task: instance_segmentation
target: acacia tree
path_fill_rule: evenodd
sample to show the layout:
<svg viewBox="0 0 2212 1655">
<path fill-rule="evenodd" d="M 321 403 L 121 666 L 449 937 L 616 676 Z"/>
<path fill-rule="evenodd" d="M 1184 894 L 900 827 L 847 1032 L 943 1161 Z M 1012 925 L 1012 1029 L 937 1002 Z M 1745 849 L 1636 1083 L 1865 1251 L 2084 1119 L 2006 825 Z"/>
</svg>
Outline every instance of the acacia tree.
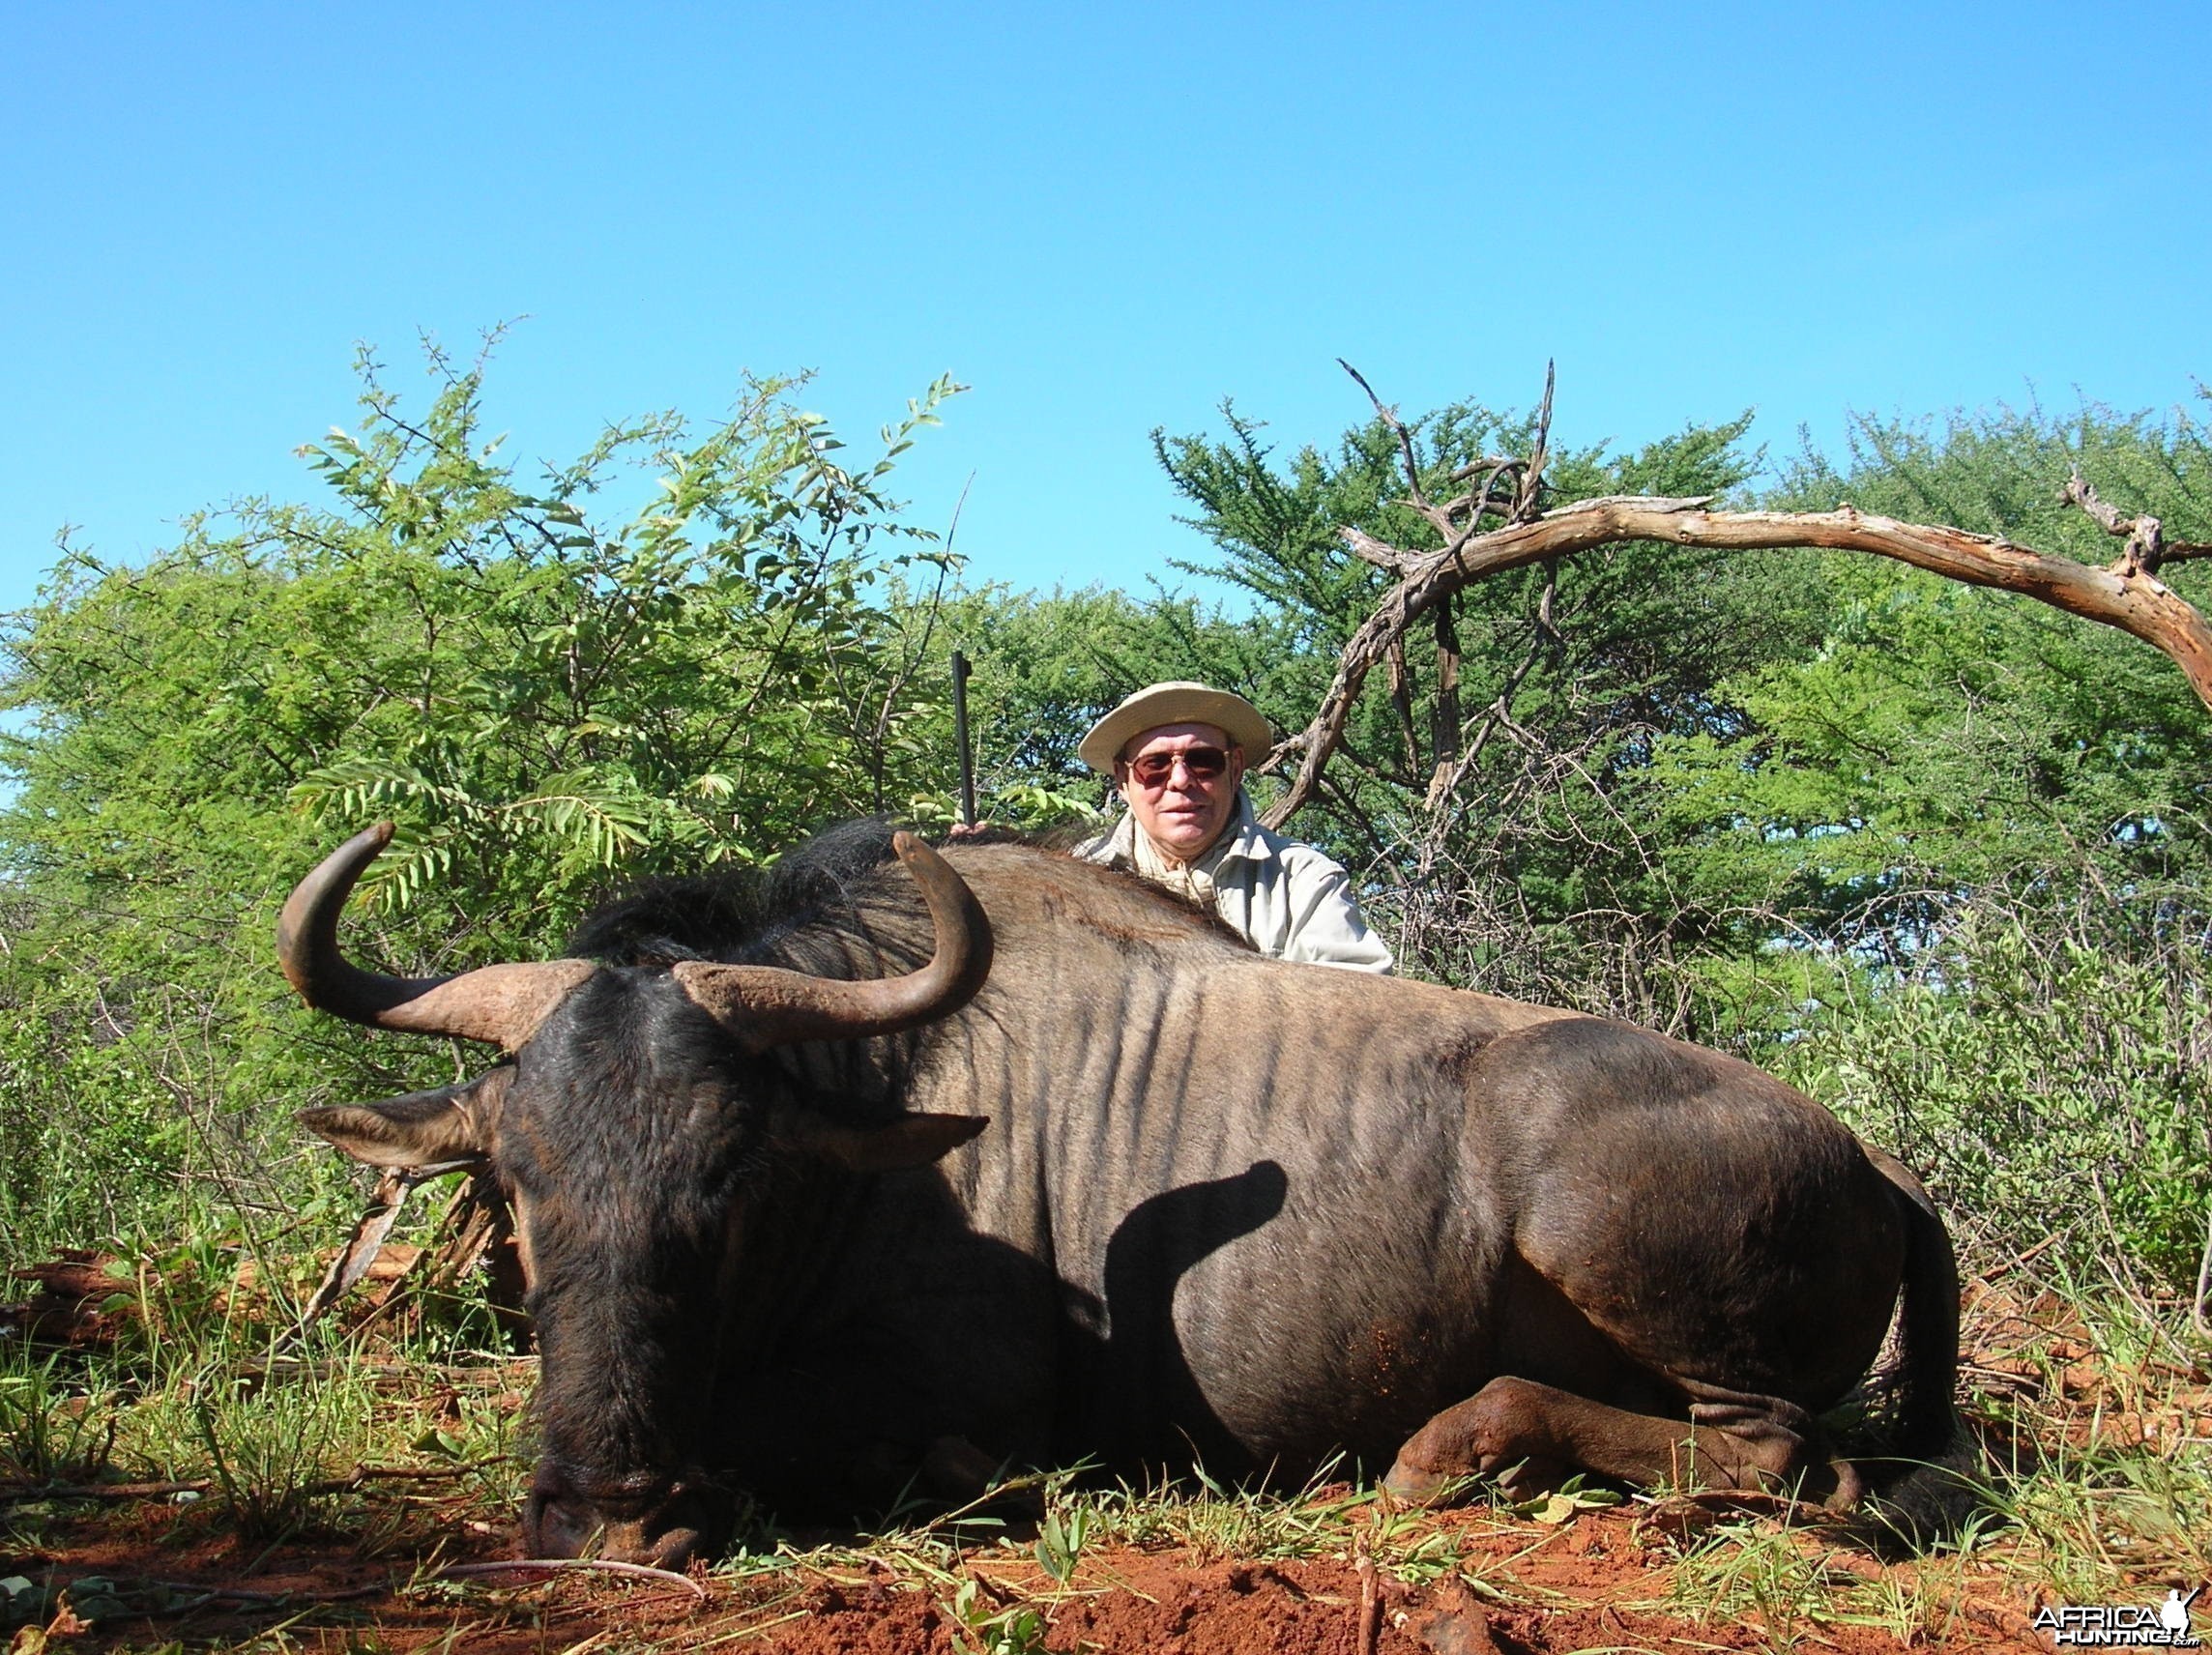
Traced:
<svg viewBox="0 0 2212 1655">
<path fill-rule="evenodd" d="M 1362 656 L 1361 695 L 1344 696 L 1331 745 L 1311 764 L 1299 828 L 1363 870 L 1370 905 L 1393 932 L 1410 966 L 1435 977 L 1688 1028 L 1691 1009 L 1664 964 L 1723 923 L 1719 905 L 1699 902 L 1640 825 L 1652 817 L 1653 744 L 1676 730 L 1732 730 L 1741 719 L 1716 687 L 1732 674 L 1818 639 L 1821 585 L 1782 565 L 1732 565 L 1707 552 L 1632 543 L 1574 564 L 1521 568 L 1442 597 Z M 1345 552 L 1349 534 L 1367 543 L 1415 542 L 1430 531 L 1407 489 L 1409 463 L 1427 493 L 1493 473 L 1509 493 L 1514 473 L 1489 457 L 1536 443 L 1541 421 L 1460 404 L 1403 426 L 1378 420 L 1349 433 L 1333 455 L 1308 450 L 1283 461 L 1265 445 L 1263 428 L 1232 414 L 1229 440 L 1159 439 L 1161 458 L 1225 556 L 1213 570 L 1259 600 L 1256 630 L 1304 645 L 1254 679 L 1232 679 L 1288 730 L 1303 730 L 1393 591 L 1388 569 Z M 1583 494 L 1717 492 L 1742 486 L 1758 462 L 1743 445 L 1749 418 L 1686 430 L 1624 455 L 1595 448 L 1550 450 L 1548 473 Z M 1295 777 L 1304 750 L 1295 735 L 1268 767 Z M 1262 800 L 1279 822 L 1289 795 L 1267 798 Z"/>
<path fill-rule="evenodd" d="M 1818 489 L 1841 479 L 1804 466 L 1766 501 L 1748 495 L 1742 423 L 1698 431 L 1621 459 L 1553 450 L 1548 394 L 1536 417 L 1517 422 L 1460 407 L 1407 423 L 1383 407 L 1328 460 L 1310 450 L 1281 466 L 1234 412 L 1229 442 L 1161 441 L 1161 458 L 1227 556 L 1216 571 L 1296 622 L 1324 659 L 1300 662 L 1304 682 L 1269 708 L 1294 734 L 1271 758 L 1288 781 L 1267 808 L 1359 857 L 1421 941 L 1441 885 L 1460 906 L 1509 891 L 1485 957 L 1424 956 L 1441 973 L 1521 991 L 1572 987 L 1495 971 L 1505 940 L 1562 920 L 1611 918 L 1636 960 L 1665 960 L 1718 940 L 1741 951 L 1790 926 L 1835 922 L 1863 896 L 1861 868 L 1927 828 L 1877 826 L 1839 797 L 1829 816 L 1808 815 L 1807 774 L 1777 742 L 1809 727 L 1776 687 L 1850 650 L 1836 620 L 1933 602 L 1965 662 L 2018 659 L 2025 633 L 2002 644 L 1991 630 L 2050 629 L 2056 617 L 1824 554 L 1848 547 L 2038 597 L 2158 642 L 2185 668 L 2183 681 L 2136 690 L 2150 659 L 2072 630 L 2081 666 L 2110 682 L 2110 656 L 2130 687 L 2090 722 L 2102 753 L 2038 755 L 2057 781 L 2019 795 L 2023 812 L 2063 792 L 2079 818 L 2119 770 L 2139 798 L 2133 817 L 2100 831 L 2139 863 L 2203 815 L 2185 779 L 2201 748 L 2201 711 L 2174 723 L 2168 704 L 2179 682 L 2212 690 L 2203 620 L 2168 579 L 2207 548 L 2167 537 L 2159 518 L 2203 522 L 2201 443 L 2186 420 L 2166 433 L 2090 414 L 2067 439 L 2025 444 L 2031 420 L 1978 445 L 1953 432 L 1952 483 L 1969 470 L 2045 491 L 2035 514 L 1955 486 L 1939 526 L 1915 525 L 1877 509 L 1929 469 L 1892 445 L 1854 469 L 1859 507 Z M 1942 810 L 1994 811 L 1983 777 L 1931 790 L 1909 767 L 1870 768 Z M 1694 1031 L 1692 1000 L 1619 1000 L 1614 981 L 1600 1000 Z M 2142 765 L 2107 758 L 2110 751 L 2169 754 L 2174 784 L 2142 793 Z M 2132 520 L 2104 506 L 2090 477 L 2150 508 Z M 2106 530 L 2126 541 L 2108 567 L 2086 561 Z M 1843 835 L 1851 847 L 1833 868 L 1806 843 Z M 1844 745 L 1879 726 L 1863 709 L 1833 739 Z M 2086 728 L 2074 705 L 2045 743 Z M 2034 552 L 2010 536 L 2025 531 L 2055 549 Z M 1794 849 L 1748 856 L 1747 841 Z"/>
<path fill-rule="evenodd" d="M 2167 1290 L 2186 1286 L 2205 1231 L 2207 947 L 2212 922 L 2200 877 L 2212 794 L 2197 564 L 2212 518 L 2207 445 L 2192 421 L 2013 415 L 1956 420 L 1946 430 L 1862 424 L 1847 469 L 1804 457 L 1761 496 L 1723 469 L 1598 473 L 1551 450 L 1545 409 L 1531 421 L 1496 421 L 1470 445 L 1462 409 L 1405 421 L 1385 408 L 1329 457 L 1309 450 L 1282 463 L 1234 416 L 1228 442 L 1179 439 L 1162 455 L 1227 556 L 1219 572 L 1275 605 L 1304 604 L 1310 693 L 1271 709 L 1293 734 L 1272 757 L 1288 780 L 1269 811 L 1359 860 L 1375 910 L 1413 969 L 1453 981 L 1606 1012 L 1744 1049 L 1796 1076 L 1935 1175 L 1962 1220 L 1994 1242 Z M 2099 1192 L 2052 1232 L 2050 1191 L 2086 1183 Z"/>
</svg>

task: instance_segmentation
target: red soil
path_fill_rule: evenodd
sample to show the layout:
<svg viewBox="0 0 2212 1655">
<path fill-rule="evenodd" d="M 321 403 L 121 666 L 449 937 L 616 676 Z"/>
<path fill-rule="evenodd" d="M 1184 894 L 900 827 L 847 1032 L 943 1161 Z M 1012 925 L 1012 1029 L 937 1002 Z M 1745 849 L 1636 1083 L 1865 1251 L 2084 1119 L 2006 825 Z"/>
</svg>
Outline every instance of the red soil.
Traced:
<svg viewBox="0 0 2212 1655">
<path fill-rule="evenodd" d="M 374 1647 L 398 1653 L 454 1646 L 486 1655 L 555 1655 L 604 1635 L 627 1649 L 689 1650 L 710 1644 L 770 1655 L 955 1655 L 960 1647 L 998 1654 L 989 1621 L 1033 1610 L 1044 1651 L 1112 1655 L 1547 1655 L 1590 1649 L 1763 1650 L 1792 1642 L 1854 1655 L 2045 1648 L 2027 1628 L 2034 1607 L 1994 1582 L 1952 1605 L 1948 1625 L 1894 1630 L 1755 1612 L 1695 1620 L 1661 1608 L 1678 1547 L 1646 1514 L 1604 1510 L 1553 1527 L 1470 1511 L 1434 1520 L 1451 1536 L 1450 1569 L 1411 1587 L 1378 1569 L 1370 1608 L 1350 1559 L 1216 1560 L 1184 1550 L 1086 1549 L 1067 1588 L 1049 1581 L 1024 1552 L 999 1546 L 964 1555 L 960 1575 L 977 1582 L 960 1618 L 955 1582 L 923 1584 L 880 1566 L 793 1566 L 750 1577 L 697 1571 L 705 1601 L 672 1582 L 587 1573 L 430 1581 L 446 1562 L 501 1556 L 506 1537 L 450 1512 L 382 1557 L 364 1557 L 359 1544 L 286 1544 L 263 1554 L 192 1511 L 147 1503 L 94 1516 L 32 1553 L 0 1548 L 0 1573 L 61 1584 L 97 1577 L 112 1582 L 126 1612 L 85 1627 L 59 1620 L 50 1651 L 141 1649 L 180 1639 L 189 1647 L 225 1647 L 284 1620 L 297 1646 L 334 1651 Z M 1885 1566 L 1802 1532 L 1795 1537 L 1831 1575 L 1879 1576 Z M 256 1594 L 191 1605 L 184 1586 Z"/>
<path fill-rule="evenodd" d="M 1167 1548 L 1087 1547 L 1065 1586 L 1044 1576 L 1024 1547 L 999 1546 L 961 1554 L 947 1573 L 810 1559 L 757 1573 L 695 1571 L 703 1596 L 677 1582 L 583 1572 L 436 1580 L 448 1564 L 513 1556 L 512 1516 L 455 1485 L 451 1469 L 404 1471 L 345 1495 L 344 1535 L 268 1546 L 226 1529 L 213 1497 L 181 1506 L 157 1490 L 61 1504 L 0 1495 L 0 1578 L 23 1576 L 47 1594 L 41 1617 L 0 1646 L 60 1652 L 229 1647 L 283 1625 L 288 1648 L 553 1655 L 724 1648 L 768 1655 L 1116 1655 L 1124 1650 L 1170 1655 L 1565 1655 L 1568 1651 L 1827 1649 L 1853 1655 L 2047 1648 L 2019 1578 L 1991 1557 L 1884 1565 L 1813 1528 L 1786 1531 L 1796 1565 L 1766 1593 L 1737 1589 L 1733 1609 L 1695 1617 L 1666 1608 L 1690 1532 L 1716 1520 L 1697 1504 L 1587 1511 L 1561 1524 L 1514 1520 L 1480 1507 L 1420 1519 L 1413 1535 L 1435 1534 L 1402 1582 L 1389 1573 L 1407 1536 L 1363 1577 L 1352 1554 L 1367 1515 L 1339 1512 L 1340 1555 L 1271 1561 Z M 2136 1380 L 2100 1360 L 2086 1329 L 2053 1324 L 2060 1307 L 2023 1303 L 1977 1283 L 1967 1301 L 1973 1384 L 2032 1400 L 2072 1437 L 2119 1425 L 2144 1442 L 2212 1432 L 2203 1370 L 2171 1371 L 2143 1413 Z M 104 1255 L 79 1252 L 17 1274 L 39 1286 L 29 1304 L 0 1307 L 0 1335 L 81 1347 L 110 1340 L 135 1284 Z M 1847 1624 L 1842 1594 L 1823 1588 L 1853 1577 L 1908 1587 L 1925 1572 L 1924 1625 Z M 2033 1456 L 2036 1442 L 2005 1439 L 1985 1415 L 1983 1429 L 2001 1459 Z M 1708 1579 L 1732 1555 L 1724 1540 L 1706 1565 Z M 1773 1559 L 1771 1531 L 1745 1565 Z"/>
</svg>

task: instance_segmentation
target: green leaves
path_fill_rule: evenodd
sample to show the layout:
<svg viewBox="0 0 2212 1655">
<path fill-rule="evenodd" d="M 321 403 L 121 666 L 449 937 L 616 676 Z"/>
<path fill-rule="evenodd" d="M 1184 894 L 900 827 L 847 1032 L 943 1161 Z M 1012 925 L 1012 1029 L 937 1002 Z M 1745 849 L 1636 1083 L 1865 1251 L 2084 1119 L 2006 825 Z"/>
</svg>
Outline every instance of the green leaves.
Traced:
<svg viewBox="0 0 2212 1655">
<path fill-rule="evenodd" d="M 1976 887 L 2028 866 L 2082 864 L 2114 881 L 2171 878 L 2200 863 L 2212 824 L 2212 725 L 2169 662 L 2133 640 L 2016 598 L 1860 558 L 1828 572 L 1829 608 L 1813 648 L 1748 664 L 1720 686 L 1748 715 L 1743 730 L 1724 739 L 1663 742 L 1654 759 L 1669 791 L 1709 812 L 1704 842 L 1736 841 L 1731 855 L 1746 868 L 1761 864 L 1825 907 L 1850 906 L 1876 886 Z M 1864 421 L 1855 436 L 1848 474 L 1800 459 L 1771 505 L 1823 510 L 1848 500 L 1865 509 L 1999 535 L 2102 564 L 2118 549 L 2085 515 L 2060 503 L 2058 486 L 2077 468 L 2127 507 L 2161 516 L 2175 538 L 2212 533 L 2211 452 L 2198 426 L 2184 415 L 2160 422 L 2089 407 L 2064 421 L 2034 411 L 1953 420 L 1944 427 Z M 2168 570 L 2175 589 L 2201 601 L 2209 591 L 2198 566 Z"/>
<path fill-rule="evenodd" d="M 1454 982 L 1671 1021 L 1682 1013 L 1657 986 L 1645 1005 L 1600 999 L 1717 926 L 1642 828 L 1656 810 L 1647 767 L 1653 744 L 1669 735 L 1732 734 L 1743 719 L 1716 688 L 1729 673 L 1812 640 L 1817 599 L 1776 581 L 1773 570 L 1666 546 L 1632 545 L 1477 583 L 1414 628 L 1354 705 L 1324 794 L 1293 826 L 1353 866 L 1375 916 L 1398 935 L 1409 968 Z M 1349 554 L 1340 534 L 1348 526 L 1412 552 L 1440 546 L 1436 529 L 1404 502 L 1409 488 L 1397 434 L 1380 420 L 1347 432 L 1335 451 L 1273 452 L 1256 423 L 1227 409 L 1228 440 L 1155 437 L 1156 452 L 1223 556 L 1208 571 L 1251 593 L 1259 612 L 1233 641 L 1207 632 L 1173 677 L 1203 676 L 1246 690 L 1286 731 L 1301 730 L 1323 700 L 1342 652 L 1388 588 L 1390 576 Z M 1556 450 L 1546 475 L 1557 500 L 1620 493 L 1727 494 L 1753 474 L 1746 416 L 1613 454 L 1600 448 Z M 1441 501 L 1475 485 L 1497 455 L 1528 452 L 1533 421 L 1460 403 L 1412 421 L 1407 437 L 1425 491 Z M 1621 968 L 1559 969 L 1592 936 L 1638 956 Z"/>
<path fill-rule="evenodd" d="M 0 992 L 18 1007 L 0 1102 L 0 1224 L 22 1247 L 99 1188 L 173 1188 L 184 1162 L 278 1185 L 296 1177 L 286 1104 L 379 1093 L 435 1077 L 435 1054 L 378 1048 L 300 1012 L 274 973 L 266 939 L 283 890 L 323 851 L 374 819 L 394 819 L 398 840 L 369 872 L 360 951 L 411 972 L 550 953 L 588 905 L 637 875 L 771 856 L 814 827 L 943 788 L 949 769 L 918 733 L 930 704 L 917 689 L 934 595 L 902 582 L 954 567 L 886 492 L 892 461 L 960 388 L 940 378 L 889 431 L 884 452 L 855 459 L 824 419 L 790 404 L 796 380 L 747 380 L 729 419 L 699 429 L 664 414 L 612 427 L 579 459 L 527 483 L 480 421 L 485 359 L 462 365 L 430 348 L 427 406 L 410 407 L 365 356 L 360 421 L 301 450 L 320 492 L 311 503 L 246 502 L 224 517 L 193 519 L 180 543 L 131 569 L 67 546 L 38 606 L 13 619 L 0 654 L 0 707 L 15 713 L 0 751 L 15 792 L 0 817 L 13 955 L 0 956 Z M 597 514 L 608 499 L 643 503 L 630 516 Z"/>
<path fill-rule="evenodd" d="M 1046 1642 L 1050 1626 L 1036 1607 L 1019 1602 L 1003 1610 L 984 1597 L 976 1578 L 970 1576 L 962 1578 L 950 1605 L 950 1641 L 957 1655 L 1051 1655 Z"/>
<path fill-rule="evenodd" d="M 557 865 L 581 873 L 613 870 L 659 839 L 682 841 L 693 824 L 661 801 L 639 794 L 630 777 L 562 774 L 543 778 L 543 792 L 517 798 L 480 799 L 459 782 L 439 782 L 409 764 L 355 759 L 313 771 L 291 791 L 292 801 L 324 823 L 334 838 L 353 825 L 384 815 L 399 815 L 420 826 L 396 840 L 364 877 L 363 889 L 389 909 L 406 908 L 428 886 L 449 884 L 456 874 L 456 852 L 478 858 L 537 841 Z"/>
<path fill-rule="evenodd" d="M 1056 1583 L 1063 1587 L 1070 1584 L 1082 1553 L 1097 1524 L 1096 1514 L 1089 1505 L 1060 1505 L 1047 1510 L 1033 1550 L 1040 1567 Z"/>
<path fill-rule="evenodd" d="M 2110 1275 L 2153 1297 L 2190 1290 L 2203 1239 L 2212 1089 L 2203 1060 L 2209 983 L 2200 909 L 2191 924 L 2187 890 L 2070 890 L 2047 869 L 2039 876 L 1965 898 L 1906 964 L 1808 1020 L 1801 1038 L 1779 1056 L 1789 1071 L 1922 1171 L 1958 1225 L 1990 1237 L 1999 1252 L 2033 1250 L 2052 1266 L 2099 1285 Z"/>
</svg>

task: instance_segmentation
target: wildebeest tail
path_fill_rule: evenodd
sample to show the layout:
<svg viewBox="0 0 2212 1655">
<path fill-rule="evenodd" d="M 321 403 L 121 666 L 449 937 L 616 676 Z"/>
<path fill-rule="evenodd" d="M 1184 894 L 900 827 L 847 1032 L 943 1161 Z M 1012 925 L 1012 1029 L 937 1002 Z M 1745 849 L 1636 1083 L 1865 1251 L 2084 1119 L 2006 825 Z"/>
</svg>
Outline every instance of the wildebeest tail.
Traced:
<svg viewBox="0 0 2212 1655">
<path fill-rule="evenodd" d="M 1888 1155 L 1869 1150 L 1875 1162 L 1895 1188 L 1907 1228 L 1899 1358 L 1892 1379 L 1897 1407 L 1888 1456 L 1857 1462 L 1872 1488 L 1864 1509 L 1870 1538 L 1885 1549 L 1918 1549 L 1958 1532 L 1980 1503 L 1978 1457 L 1958 1417 L 1954 1398 L 1959 1358 L 1960 1287 L 1955 1253 L 1942 1220 L 1917 1177 Z"/>
</svg>

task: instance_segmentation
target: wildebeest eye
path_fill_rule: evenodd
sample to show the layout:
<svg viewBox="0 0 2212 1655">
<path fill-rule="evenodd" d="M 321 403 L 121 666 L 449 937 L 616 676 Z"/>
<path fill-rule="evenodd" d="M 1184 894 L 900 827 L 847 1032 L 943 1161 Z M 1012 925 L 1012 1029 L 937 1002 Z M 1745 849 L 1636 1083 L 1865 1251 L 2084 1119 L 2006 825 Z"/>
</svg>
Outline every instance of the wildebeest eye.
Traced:
<svg viewBox="0 0 2212 1655">
<path fill-rule="evenodd" d="M 681 962 L 700 959 L 704 957 L 699 951 L 667 938 L 655 936 L 642 941 L 632 949 L 632 963 L 645 967 L 669 967 Z"/>
</svg>

